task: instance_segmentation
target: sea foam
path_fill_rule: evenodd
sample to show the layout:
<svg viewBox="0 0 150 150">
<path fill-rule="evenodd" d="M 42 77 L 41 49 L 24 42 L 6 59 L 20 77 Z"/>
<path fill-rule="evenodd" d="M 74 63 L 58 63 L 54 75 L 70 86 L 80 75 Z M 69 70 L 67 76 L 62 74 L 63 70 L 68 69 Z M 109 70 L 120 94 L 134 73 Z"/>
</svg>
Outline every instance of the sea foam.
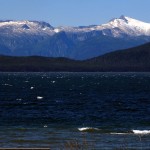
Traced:
<svg viewBox="0 0 150 150">
<path fill-rule="evenodd" d="M 78 128 L 78 130 L 82 132 L 91 131 L 91 132 L 94 131 L 99 131 L 101 129 L 90 127 L 81 127 L 83 128 Z"/>
<path fill-rule="evenodd" d="M 133 130 L 131 131 L 135 134 L 150 134 L 150 130 Z"/>
</svg>

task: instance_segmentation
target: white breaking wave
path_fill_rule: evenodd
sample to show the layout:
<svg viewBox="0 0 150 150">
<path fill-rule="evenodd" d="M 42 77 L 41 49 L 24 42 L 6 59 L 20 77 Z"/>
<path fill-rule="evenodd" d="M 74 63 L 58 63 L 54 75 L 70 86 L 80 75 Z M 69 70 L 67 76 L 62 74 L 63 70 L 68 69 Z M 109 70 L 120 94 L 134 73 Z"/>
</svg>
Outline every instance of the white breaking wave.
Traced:
<svg viewBox="0 0 150 150">
<path fill-rule="evenodd" d="M 108 134 L 117 135 L 123 135 L 127 134 L 125 135 L 130 134 L 150 134 L 150 130 L 132 130 L 128 132 L 112 132 Z M 99 131 L 102 129 L 90 127 L 81 127 L 83 128 L 78 128 L 79 131 L 84 132 L 89 132 L 87 131 L 91 132 L 95 131 Z"/>
<path fill-rule="evenodd" d="M 116 135 L 121 135 L 128 134 L 130 133 L 116 133 L 114 132 L 115 133 L 111 132 L 113 133 L 109 133 L 113 135 L 115 134 Z"/>
<path fill-rule="evenodd" d="M 132 130 L 129 132 L 124 132 L 126 133 L 120 132 L 116 133 L 118 132 L 112 132 L 109 134 L 115 135 L 119 135 L 132 134 L 150 134 L 150 130 Z"/>
<path fill-rule="evenodd" d="M 37 96 L 37 100 L 38 98 L 39 100 L 44 98 L 40 96 Z"/>
<path fill-rule="evenodd" d="M 15 100 L 19 101 L 23 100 L 20 98 L 19 100 L 19 98 Z"/>
<path fill-rule="evenodd" d="M 90 127 L 81 127 L 83 128 L 78 128 L 78 130 L 82 132 L 89 131 L 99 131 L 101 129 Z"/>
<path fill-rule="evenodd" d="M 135 134 L 150 134 L 150 130 L 133 130 L 131 131 Z"/>
</svg>

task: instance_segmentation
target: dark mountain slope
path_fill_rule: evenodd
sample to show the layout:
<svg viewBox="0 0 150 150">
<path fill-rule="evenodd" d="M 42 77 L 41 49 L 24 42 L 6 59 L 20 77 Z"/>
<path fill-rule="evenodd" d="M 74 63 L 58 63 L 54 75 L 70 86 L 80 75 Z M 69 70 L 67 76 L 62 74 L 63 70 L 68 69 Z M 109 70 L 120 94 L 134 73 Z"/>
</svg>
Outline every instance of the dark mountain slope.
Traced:
<svg viewBox="0 0 150 150">
<path fill-rule="evenodd" d="M 93 66 L 93 63 L 95 67 L 93 67 L 98 69 L 96 70 L 113 71 L 150 71 L 150 43 L 148 43 L 137 47 L 136 47 L 124 50 L 120 50 L 106 54 L 102 56 L 87 60 L 86 63 Z"/>
<path fill-rule="evenodd" d="M 133 37 L 129 37 L 122 39 L 124 38 L 116 38 L 105 36 L 101 34 L 102 35 L 96 36 L 98 37 L 94 37 L 91 39 L 86 40 L 83 42 L 79 42 L 77 45 L 76 44 L 74 49 L 72 49 L 72 53 L 71 56 L 68 57 L 73 58 L 73 56 L 77 56 L 75 57 L 81 60 L 85 60 L 87 58 L 91 58 L 102 55 L 106 53 L 111 52 L 115 50 L 120 50 L 124 48 L 122 47 L 126 47 L 123 49 L 125 49 L 133 47 L 138 46 L 145 43 L 145 40 L 149 38 L 150 41 L 150 38 L 145 36 L 146 37 L 142 36 L 131 38 Z"/>
</svg>

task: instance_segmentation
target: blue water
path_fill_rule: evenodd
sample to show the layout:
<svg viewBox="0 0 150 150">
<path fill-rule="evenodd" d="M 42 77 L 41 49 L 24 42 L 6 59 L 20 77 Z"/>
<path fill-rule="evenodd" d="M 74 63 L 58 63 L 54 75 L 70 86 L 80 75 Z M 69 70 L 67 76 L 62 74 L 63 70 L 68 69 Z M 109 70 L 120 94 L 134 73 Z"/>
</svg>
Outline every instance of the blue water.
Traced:
<svg viewBox="0 0 150 150">
<path fill-rule="evenodd" d="M 66 142 L 73 141 L 77 141 L 81 146 L 84 140 L 90 149 L 111 149 L 123 147 L 138 149 L 150 149 L 150 73 L 0 73 L 0 147 L 48 147 L 55 149 L 65 148 Z M 148 134 L 135 134 L 133 130 L 144 132 L 142 131 L 146 130 Z M 86 128 L 87 130 L 80 131 L 79 128 Z"/>
</svg>

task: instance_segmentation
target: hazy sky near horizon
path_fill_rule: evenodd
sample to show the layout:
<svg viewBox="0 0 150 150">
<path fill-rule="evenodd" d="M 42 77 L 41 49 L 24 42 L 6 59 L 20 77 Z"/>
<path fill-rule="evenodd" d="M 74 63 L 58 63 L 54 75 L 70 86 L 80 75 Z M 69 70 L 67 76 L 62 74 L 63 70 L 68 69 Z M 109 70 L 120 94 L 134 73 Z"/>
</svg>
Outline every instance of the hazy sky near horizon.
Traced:
<svg viewBox="0 0 150 150">
<path fill-rule="evenodd" d="M 102 24 L 107 22 L 111 19 L 113 18 L 117 18 L 122 15 L 128 16 L 134 18 L 150 23 L 150 7 L 149 9 L 150 4 L 150 0 L 0 0 L 0 20 L 32 20 L 45 21 L 50 23 L 51 25 L 56 26 L 64 25 L 67 26 L 76 26 L 85 25 Z"/>
</svg>

